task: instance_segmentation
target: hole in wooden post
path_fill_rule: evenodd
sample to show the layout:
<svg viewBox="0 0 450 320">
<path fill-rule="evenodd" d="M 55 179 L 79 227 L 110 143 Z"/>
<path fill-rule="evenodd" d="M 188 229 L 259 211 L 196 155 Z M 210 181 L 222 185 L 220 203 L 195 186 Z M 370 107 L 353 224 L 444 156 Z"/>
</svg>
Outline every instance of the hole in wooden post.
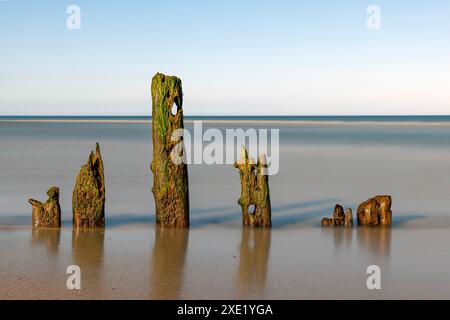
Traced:
<svg viewBox="0 0 450 320">
<path fill-rule="evenodd" d="M 255 212 L 255 205 L 253 204 L 251 204 L 249 205 L 247 211 L 248 209 L 248 214 L 253 215 Z"/>
<path fill-rule="evenodd" d="M 175 104 L 173 104 L 171 110 L 172 115 L 173 115 L 175 116 L 178 112 L 178 106 Z"/>
</svg>

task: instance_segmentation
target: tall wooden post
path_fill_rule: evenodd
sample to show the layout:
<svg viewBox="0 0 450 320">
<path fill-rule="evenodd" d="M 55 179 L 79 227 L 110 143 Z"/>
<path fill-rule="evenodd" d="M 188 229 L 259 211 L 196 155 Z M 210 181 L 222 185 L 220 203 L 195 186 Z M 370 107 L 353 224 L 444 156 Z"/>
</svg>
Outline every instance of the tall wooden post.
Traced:
<svg viewBox="0 0 450 320">
<path fill-rule="evenodd" d="M 154 196 L 156 208 L 156 223 L 166 227 L 183 228 L 189 226 L 189 200 L 188 175 L 187 164 L 183 163 L 177 163 L 172 159 L 171 154 L 175 147 L 180 145 L 181 141 L 172 141 L 172 135 L 176 129 L 184 129 L 183 112 L 182 106 L 183 98 L 181 79 L 174 76 L 167 76 L 158 72 L 153 78 L 151 86 L 152 100 L 152 125 L 153 159 L 151 165 L 151 169 L 153 173 L 153 186 L 152 191 Z M 176 112 L 172 111 L 174 106 L 176 106 Z"/>
</svg>

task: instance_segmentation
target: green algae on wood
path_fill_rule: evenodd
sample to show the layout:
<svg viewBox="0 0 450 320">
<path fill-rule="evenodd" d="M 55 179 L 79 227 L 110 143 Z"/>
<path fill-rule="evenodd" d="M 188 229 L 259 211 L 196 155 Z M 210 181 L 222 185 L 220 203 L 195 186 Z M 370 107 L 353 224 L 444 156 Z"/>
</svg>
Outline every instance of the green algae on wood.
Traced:
<svg viewBox="0 0 450 320">
<path fill-rule="evenodd" d="M 242 145 L 240 161 L 235 163 L 235 168 L 239 169 L 241 185 L 241 196 L 237 203 L 241 206 L 243 225 L 245 226 L 262 227 L 271 227 L 271 208 L 269 186 L 267 171 L 266 155 L 260 155 L 257 164 L 252 157 L 249 159 L 246 148 Z"/>
<path fill-rule="evenodd" d="M 41 203 L 41 202 L 33 199 L 29 199 L 29 202 L 32 206 L 32 226 L 35 227 L 60 228 L 61 224 L 61 210 L 59 202 L 59 188 L 53 186 L 47 191 L 48 199 L 45 203 Z"/>
<path fill-rule="evenodd" d="M 179 129 L 184 129 L 183 112 L 182 105 L 183 101 L 182 84 L 180 78 L 173 76 L 167 76 L 158 72 L 153 78 L 151 86 L 152 102 L 152 127 L 153 157 L 151 165 L 151 169 L 153 173 L 153 186 L 152 191 L 154 196 L 156 209 L 156 223 L 162 226 L 168 227 L 183 228 L 189 226 L 189 203 L 188 174 L 187 165 L 184 163 L 176 163 L 172 161 L 171 154 L 174 148 L 180 145 L 181 141 L 173 141 L 172 136 L 175 131 Z M 176 107 L 176 113 L 172 112 L 172 107 Z"/>
<path fill-rule="evenodd" d="M 73 215 L 73 226 L 77 228 L 101 228 L 105 226 L 105 189 L 104 168 L 99 145 L 97 142 L 95 153 L 92 151 L 86 164 L 82 166 L 76 180 L 76 184 L 73 193 L 72 203 Z"/>
</svg>

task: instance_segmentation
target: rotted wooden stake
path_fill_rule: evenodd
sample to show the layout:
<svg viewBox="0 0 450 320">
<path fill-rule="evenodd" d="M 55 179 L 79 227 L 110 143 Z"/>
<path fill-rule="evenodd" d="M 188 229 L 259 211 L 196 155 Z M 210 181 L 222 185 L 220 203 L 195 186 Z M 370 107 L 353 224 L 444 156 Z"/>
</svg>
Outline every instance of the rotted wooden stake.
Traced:
<svg viewBox="0 0 450 320">
<path fill-rule="evenodd" d="M 176 129 L 184 129 L 183 111 L 182 106 L 183 98 L 181 78 L 173 76 L 167 76 L 158 72 L 153 78 L 151 86 L 152 100 L 152 125 L 153 159 L 151 165 L 151 169 L 153 173 L 153 186 L 152 191 L 155 199 L 156 211 L 156 223 L 166 227 L 183 228 L 189 226 L 189 205 L 188 172 L 187 166 L 184 162 L 178 163 L 171 158 L 172 151 L 178 155 L 182 154 L 182 150 L 174 149 L 184 145 L 182 141 L 172 141 L 172 135 Z M 172 111 L 174 106 L 176 106 L 176 112 Z"/>
<path fill-rule="evenodd" d="M 60 228 L 61 224 L 61 210 L 59 202 L 59 188 L 55 187 L 52 187 L 47 191 L 48 199 L 45 203 L 32 199 L 29 199 L 29 202 L 32 206 L 32 226 L 35 227 Z"/>
<path fill-rule="evenodd" d="M 76 184 L 73 191 L 72 205 L 73 211 L 73 226 L 76 228 L 101 228 L 105 226 L 105 187 L 104 168 L 99 145 L 97 142 L 95 153 L 91 152 L 86 164 L 82 166 L 76 180 Z"/>
<path fill-rule="evenodd" d="M 241 157 L 239 161 L 235 163 L 235 168 L 239 169 L 241 185 L 241 196 L 237 203 L 241 206 L 243 225 L 245 226 L 262 227 L 271 227 L 271 208 L 269 186 L 267 171 L 267 163 L 265 155 L 260 155 L 257 164 L 252 157 L 249 159 L 245 146 L 242 146 L 241 151 Z"/>
<path fill-rule="evenodd" d="M 324 217 L 321 222 L 322 227 L 323 226 L 334 226 L 332 227 L 341 226 L 352 227 L 353 225 L 353 217 L 351 208 L 347 208 L 344 214 L 344 209 L 340 204 L 336 204 L 334 209 L 332 218 L 326 218 Z"/>
<path fill-rule="evenodd" d="M 373 226 L 391 226 L 392 222 L 392 210 L 391 212 L 392 197 L 389 195 L 378 195 L 360 204 L 357 209 L 357 217 L 358 225 Z"/>
</svg>

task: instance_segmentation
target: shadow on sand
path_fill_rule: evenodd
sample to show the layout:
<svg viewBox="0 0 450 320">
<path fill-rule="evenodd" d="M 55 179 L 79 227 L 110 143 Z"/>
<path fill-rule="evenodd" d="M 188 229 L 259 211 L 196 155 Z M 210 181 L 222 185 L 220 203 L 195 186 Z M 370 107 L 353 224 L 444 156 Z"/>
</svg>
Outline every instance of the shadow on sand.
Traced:
<svg viewBox="0 0 450 320">
<path fill-rule="evenodd" d="M 398 216 L 393 215 L 392 220 L 392 226 L 395 227 L 399 227 L 412 221 L 418 220 L 426 218 L 426 216 L 425 215 L 417 214 L 413 214 L 409 215 L 406 215 Z"/>
<path fill-rule="evenodd" d="M 325 199 L 291 203 L 278 206 L 272 206 L 272 228 L 281 228 L 291 224 L 307 221 L 317 217 L 320 225 L 320 219 L 326 212 L 328 207 L 333 208 L 337 200 L 338 199 Z M 191 212 L 191 227 L 195 228 L 212 224 L 222 224 L 230 222 L 241 222 L 241 212 L 239 206 L 237 205 L 234 207 L 222 207 L 207 209 L 193 209 Z M 318 206 L 323 207 L 323 209 L 312 210 L 304 211 L 304 209 Z M 216 213 L 220 211 L 220 215 Z M 288 212 L 294 212 L 292 214 Z M 197 215 L 203 215 L 200 217 Z"/>
<path fill-rule="evenodd" d="M 288 225 L 295 224 L 315 219 L 312 223 L 313 225 L 317 224 L 316 219 L 320 226 L 320 219 L 327 214 L 328 208 L 333 208 L 335 204 L 340 199 L 328 198 L 324 198 L 326 199 L 321 199 L 309 201 L 293 203 L 285 205 L 272 207 L 272 224 L 273 228 L 280 228 L 284 227 Z M 283 214 L 283 212 L 292 211 L 300 211 L 293 214 Z M 308 210 L 304 211 L 304 209 L 309 208 L 313 208 L 316 207 L 320 207 L 316 209 Z"/>
</svg>

